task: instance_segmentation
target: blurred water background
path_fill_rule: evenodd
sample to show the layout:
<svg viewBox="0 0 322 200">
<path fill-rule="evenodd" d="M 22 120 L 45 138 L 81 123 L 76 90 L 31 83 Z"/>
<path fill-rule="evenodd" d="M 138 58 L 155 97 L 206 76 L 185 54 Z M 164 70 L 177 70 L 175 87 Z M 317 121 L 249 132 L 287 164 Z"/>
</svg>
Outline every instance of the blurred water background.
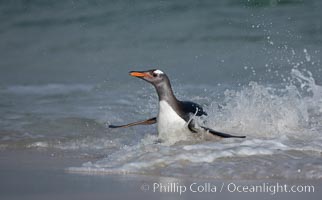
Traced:
<svg viewBox="0 0 322 200">
<path fill-rule="evenodd" d="M 12 1 L 1 0 L 0 8 L 0 149 L 4 151 L 11 149 L 44 149 L 50 151 L 70 151 L 81 156 L 103 158 L 96 162 L 85 163 L 82 167 L 69 168 L 73 171 L 112 173 L 133 173 L 174 176 L 189 176 L 198 169 L 197 177 L 234 178 L 296 178 L 313 179 L 322 177 L 322 86 L 321 50 L 322 46 L 322 2 L 318 0 L 281 0 L 153 1 L 148 0 L 134 1 L 95 0 L 37 1 L 20 0 Z M 111 130 L 106 127 L 111 123 L 125 123 L 155 116 L 158 108 L 154 89 L 149 85 L 128 75 L 129 70 L 141 70 L 158 68 L 166 72 L 172 81 L 177 96 L 181 99 L 192 100 L 204 106 L 209 114 L 208 125 L 220 130 L 248 135 L 246 140 L 227 140 L 217 143 L 185 144 L 170 147 L 152 143 L 157 136 L 155 126 L 116 130 Z"/>
</svg>

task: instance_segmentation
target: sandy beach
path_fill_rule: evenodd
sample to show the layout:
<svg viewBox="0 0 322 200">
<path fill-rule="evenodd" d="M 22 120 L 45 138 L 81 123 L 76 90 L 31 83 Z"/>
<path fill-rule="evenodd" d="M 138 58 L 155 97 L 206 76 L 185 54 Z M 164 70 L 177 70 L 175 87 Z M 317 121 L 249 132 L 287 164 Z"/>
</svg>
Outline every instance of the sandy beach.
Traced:
<svg viewBox="0 0 322 200">
<path fill-rule="evenodd" d="M 288 180 L 229 180 L 201 179 L 166 177 L 161 177 L 138 175 L 100 175 L 98 174 L 92 175 L 68 173 L 65 169 L 71 166 L 80 165 L 84 160 L 78 159 L 73 154 L 68 155 L 50 154 L 46 151 L 33 150 L 15 151 L 0 151 L 0 176 L 1 180 L 0 191 L 0 199 L 6 200 L 21 199 L 31 200 L 44 199 L 102 199 L 106 200 L 119 199 L 194 199 L 198 198 L 207 199 L 223 198 L 234 199 L 294 199 L 320 199 L 322 192 L 321 187 L 322 181 Z M 297 193 L 277 191 L 273 194 L 274 190 L 263 192 L 243 192 L 233 191 L 233 185 L 245 186 L 260 185 L 264 184 L 268 185 L 293 185 L 302 186 L 307 185 L 314 186 L 314 191 Z M 160 184 L 164 186 L 162 190 L 156 188 Z M 222 184 L 224 184 L 224 188 L 220 191 Z"/>
</svg>

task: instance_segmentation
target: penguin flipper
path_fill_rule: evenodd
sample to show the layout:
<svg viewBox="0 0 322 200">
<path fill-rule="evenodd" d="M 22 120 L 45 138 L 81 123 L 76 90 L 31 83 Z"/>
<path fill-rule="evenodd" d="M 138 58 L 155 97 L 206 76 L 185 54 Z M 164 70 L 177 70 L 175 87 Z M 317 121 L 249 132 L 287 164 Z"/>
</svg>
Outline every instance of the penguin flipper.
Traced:
<svg viewBox="0 0 322 200">
<path fill-rule="evenodd" d="M 213 129 L 202 126 L 200 127 L 202 128 L 208 132 L 216 136 L 218 136 L 224 138 L 246 138 L 246 136 L 238 136 L 225 133 L 224 133 L 217 131 L 213 130 Z"/>
<path fill-rule="evenodd" d="M 224 133 L 217 131 L 213 130 L 213 129 L 202 126 L 201 126 L 197 128 L 194 123 L 192 119 L 191 121 L 188 125 L 188 127 L 192 132 L 196 133 L 202 131 L 199 129 L 203 129 L 203 130 L 208 132 L 212 134 L 213 135 L 224 138 L 246 138 L 246 136 L 238 136 L 225 133 Z"/>
<path fill-rule="evenodd" d="M 124 125 L 109 125 L 109 128 L 127 128 L 132 126 L 141 125 L 149 125 L 153 124 L 157 122 L 157 118 L 156 117 L 152 117 L 154 118 L 151 118 L 147 120 L 140 121 L 131 123 Z"/>
</svg>

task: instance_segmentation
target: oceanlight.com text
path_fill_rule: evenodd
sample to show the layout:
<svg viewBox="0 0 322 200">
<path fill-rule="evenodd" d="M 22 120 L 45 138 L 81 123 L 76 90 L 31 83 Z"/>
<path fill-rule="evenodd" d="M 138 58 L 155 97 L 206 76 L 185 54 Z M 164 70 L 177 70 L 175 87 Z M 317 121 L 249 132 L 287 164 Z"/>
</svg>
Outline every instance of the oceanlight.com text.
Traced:
<svg viewBox="0 0 322 200">
<path fill-rule="evenodd" d="M 180 195 L 187 192 L 196 193 L 215 193 L 219 192 L 236 193 L 266 193 L 272 195 L 279 193 L 311 193 L 315 192 L 315 187 L 312 185 L 298 185 L 282 184 L 277 182 L 275 183 L 265 183 L 251 184 L 228 182 L 230 183 L 209 183 L 211 182 L 185 184 L 177 182 L 167 182 L 169 183 L 161 182 L 155 182 L 150 184 L 145 183 L 141 185 L 140 189 L 145 192 L 162 193 L 176 193 Z"/>
</svg>

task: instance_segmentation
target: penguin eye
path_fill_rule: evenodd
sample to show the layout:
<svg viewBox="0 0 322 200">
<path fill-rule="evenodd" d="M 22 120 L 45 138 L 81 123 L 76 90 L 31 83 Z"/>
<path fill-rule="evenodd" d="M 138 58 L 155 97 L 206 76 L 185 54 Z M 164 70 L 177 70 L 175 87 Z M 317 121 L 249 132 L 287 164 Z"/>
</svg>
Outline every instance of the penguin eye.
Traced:
<svg viewBox="0 0 322 200">
<path fill-rule="evenodd" d="M 158 75 L 159 74 L 153 73 L 153 77 L 157 77 Z"/>
</svg>

